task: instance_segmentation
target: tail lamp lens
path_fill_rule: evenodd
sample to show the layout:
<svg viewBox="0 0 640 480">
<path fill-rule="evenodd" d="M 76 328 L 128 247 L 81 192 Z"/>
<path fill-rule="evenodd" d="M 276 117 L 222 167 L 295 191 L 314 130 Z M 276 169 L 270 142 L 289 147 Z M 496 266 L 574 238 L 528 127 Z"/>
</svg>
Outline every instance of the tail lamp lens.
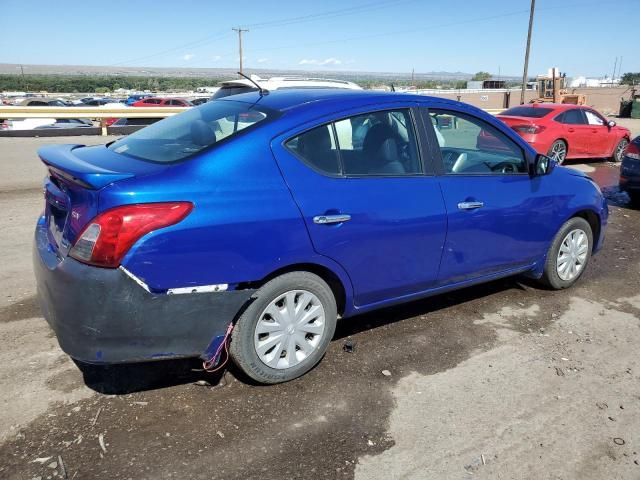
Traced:
<svg viewBox="0 0 640 480">
<path fill-rule="evenodd" d="M 640 147 L 637 145 L 632 143 L 628 145 L 624 154 L 627 157 L 636 160 L 640 160 Z"/>
<path fill-rule="evenodd" d="M 84 263 L 104 267 L 115 268 L 119 266 L 123 258 L 135 242 L 148 233 L 155 230 L 173 225 L 184 219 L 192 210 L 193 204 L 186 202 L 169 202 L 165 203 L 132 204 L 113 208 L 97 215 L 84 229 L 69 253 L 72 257 Z"/>
<path fill-rule="evenodd" d="M 543 131 L 545 127 L 537 125 L 517 125 L 513 127 L 513 129 L 521 133 L 531 134 L 535 134 L 539 133 Z"/>
</svg>

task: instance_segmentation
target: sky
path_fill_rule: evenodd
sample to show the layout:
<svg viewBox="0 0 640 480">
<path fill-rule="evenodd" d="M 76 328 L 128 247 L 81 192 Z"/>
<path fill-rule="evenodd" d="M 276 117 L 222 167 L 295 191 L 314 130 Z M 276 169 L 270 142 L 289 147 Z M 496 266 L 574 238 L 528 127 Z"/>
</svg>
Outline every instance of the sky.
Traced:
<svg viewBox="0 0 640 480">
<path fill-rule="evenodd" d="M 236 67 L 239 59 L 237 34 L 231 28 L 239 26 L 250 31 L 243 34 L 244 68 L 289 69 L 326 71 L 412 72 L 455 71 L 470 73 L 482 71 L 511 76 L 521 76 L 531 0 L 350 0 L 296 1 L 114 0 L 102 1 L 0 0 L 0 63 L 173 67 Z M 533 76 L 555 66 L 570 76 L 612 76 L 616 58 L 622 57 L 622 72 L 640 71 L 639 38 L 632 17 L 637 16 L 640 0 L 537 0 L 528 73 Z"/>
</svg>

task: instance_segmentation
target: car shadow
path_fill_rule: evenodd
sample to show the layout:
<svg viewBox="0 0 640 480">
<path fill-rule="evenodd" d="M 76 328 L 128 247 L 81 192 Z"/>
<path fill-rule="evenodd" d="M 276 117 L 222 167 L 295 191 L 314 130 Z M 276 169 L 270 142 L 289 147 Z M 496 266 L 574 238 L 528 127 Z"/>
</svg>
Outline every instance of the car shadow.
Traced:
<svg viewBox="0 0 640 480">
<path fill-rule="evenodd" d="M 229 370 L 233 377 L 246 384 L 257 385 L 230 362 L 222 369 L 213 373 L 203 370 L 201 361 L 197 359 L 175 359 L 130 364 L 98 365 L 74 361 L 83 375 L 84 384 L 96 392 L 113 395 L 119 395 L 164 388 L 198 382 L 199 384 L 212 387 L 226 385 L 225 371 Z M 347 321 L 339 321 L 336 330 L 333 341 L 340 341 L 355 334 L 455 306 L 477 299 L 513 289 L 524 290 L 534 282 L 520 277 L 511 277 L 399 305 L 352 317 Z"/>
</svg>

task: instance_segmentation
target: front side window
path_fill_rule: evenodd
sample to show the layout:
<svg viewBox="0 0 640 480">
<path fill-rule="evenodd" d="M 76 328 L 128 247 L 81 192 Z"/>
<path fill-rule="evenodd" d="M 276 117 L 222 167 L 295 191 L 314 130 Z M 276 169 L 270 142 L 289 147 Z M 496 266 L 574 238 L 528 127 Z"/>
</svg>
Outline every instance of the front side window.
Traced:
<svg viewBox="0 0 640 480">
<path fill-rule="evenodd" d="M 115 152 L 150 161 L 163 163 L 181 160 L 191 156 L 219 142 L 276 116 L 275 112 L 250 104 L 239 102 L 226 101 L 222 102 L 211 102 L 197 109 L 190 109 L 182 113 L 166 118 L 109 145 L 109 149 Z"/>
<path fill-rule="evenodd" d="M 585 115 L 588 123 L 590 125 L 602 126 L 605 124 L 604 119 L 594 112 L 589 110 L 584 110 Z"/>
<path fill-rule="evenodd" d="M 522 149 L 506 135 L 485 121 L 468 115 L 450 111 L 429 109 L 430 113 L 442 155 L 444 173 L 461 175 L 478 174 L 498 175 L 527 173 L 527 164 Z"/>
</svg>

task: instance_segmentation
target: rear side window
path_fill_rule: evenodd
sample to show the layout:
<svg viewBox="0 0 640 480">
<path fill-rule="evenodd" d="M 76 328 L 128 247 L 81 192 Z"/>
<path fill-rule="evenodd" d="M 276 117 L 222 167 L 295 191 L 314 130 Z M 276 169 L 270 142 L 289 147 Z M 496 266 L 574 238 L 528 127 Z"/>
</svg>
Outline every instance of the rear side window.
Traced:
<svg viewBox="0 0 640 480">
<path fill-rule="evenodd" d="M 288 141 L 286 146 L 305 162 L 320 172 L 335 175 L 343 174 L 353 176 L 396 176 L 420 174 L 422 170 L 412 118 L 409 109 L 374 112 L 351 117 L 310 130 Z"/>
<path fill-rule="evenodd" d="M 523 106 L 519 106 L 508 109 L 499 115 L 512 116 L 524 117 L 537 118 L 541 118 L 552 112 L 553 110 L 548 108 L 544 108 Z"/>
<path fill-rule="evenodd" d="M 331 124 L 318 127 L 308 131 L 286 142 L 286 146 L 307 164 L 313 168 L 323 173 L 331 175 L 337 175 L 341 173 L 340 163 L 333 135 Z"/>
<path fill-rule="evenodd" d="M 241 102 L 223 101 L 225 102 L 210 102 L 197 109 L 190 109 L 182 113 L 164 119 L 111 144 L 108 148 L 115 152 L 154 162 L 165 163 L 178 161 L 189 157 L 215 144 L 276 116 L 276 112 Z"/>
<path fill-rule="evenodd" d="M 580 110 L 578 109 L 569 109 L 559 115 L 554 119 L 557 121 L 564 124 L 586 124 L 585 120 Z"/>
</svg>

